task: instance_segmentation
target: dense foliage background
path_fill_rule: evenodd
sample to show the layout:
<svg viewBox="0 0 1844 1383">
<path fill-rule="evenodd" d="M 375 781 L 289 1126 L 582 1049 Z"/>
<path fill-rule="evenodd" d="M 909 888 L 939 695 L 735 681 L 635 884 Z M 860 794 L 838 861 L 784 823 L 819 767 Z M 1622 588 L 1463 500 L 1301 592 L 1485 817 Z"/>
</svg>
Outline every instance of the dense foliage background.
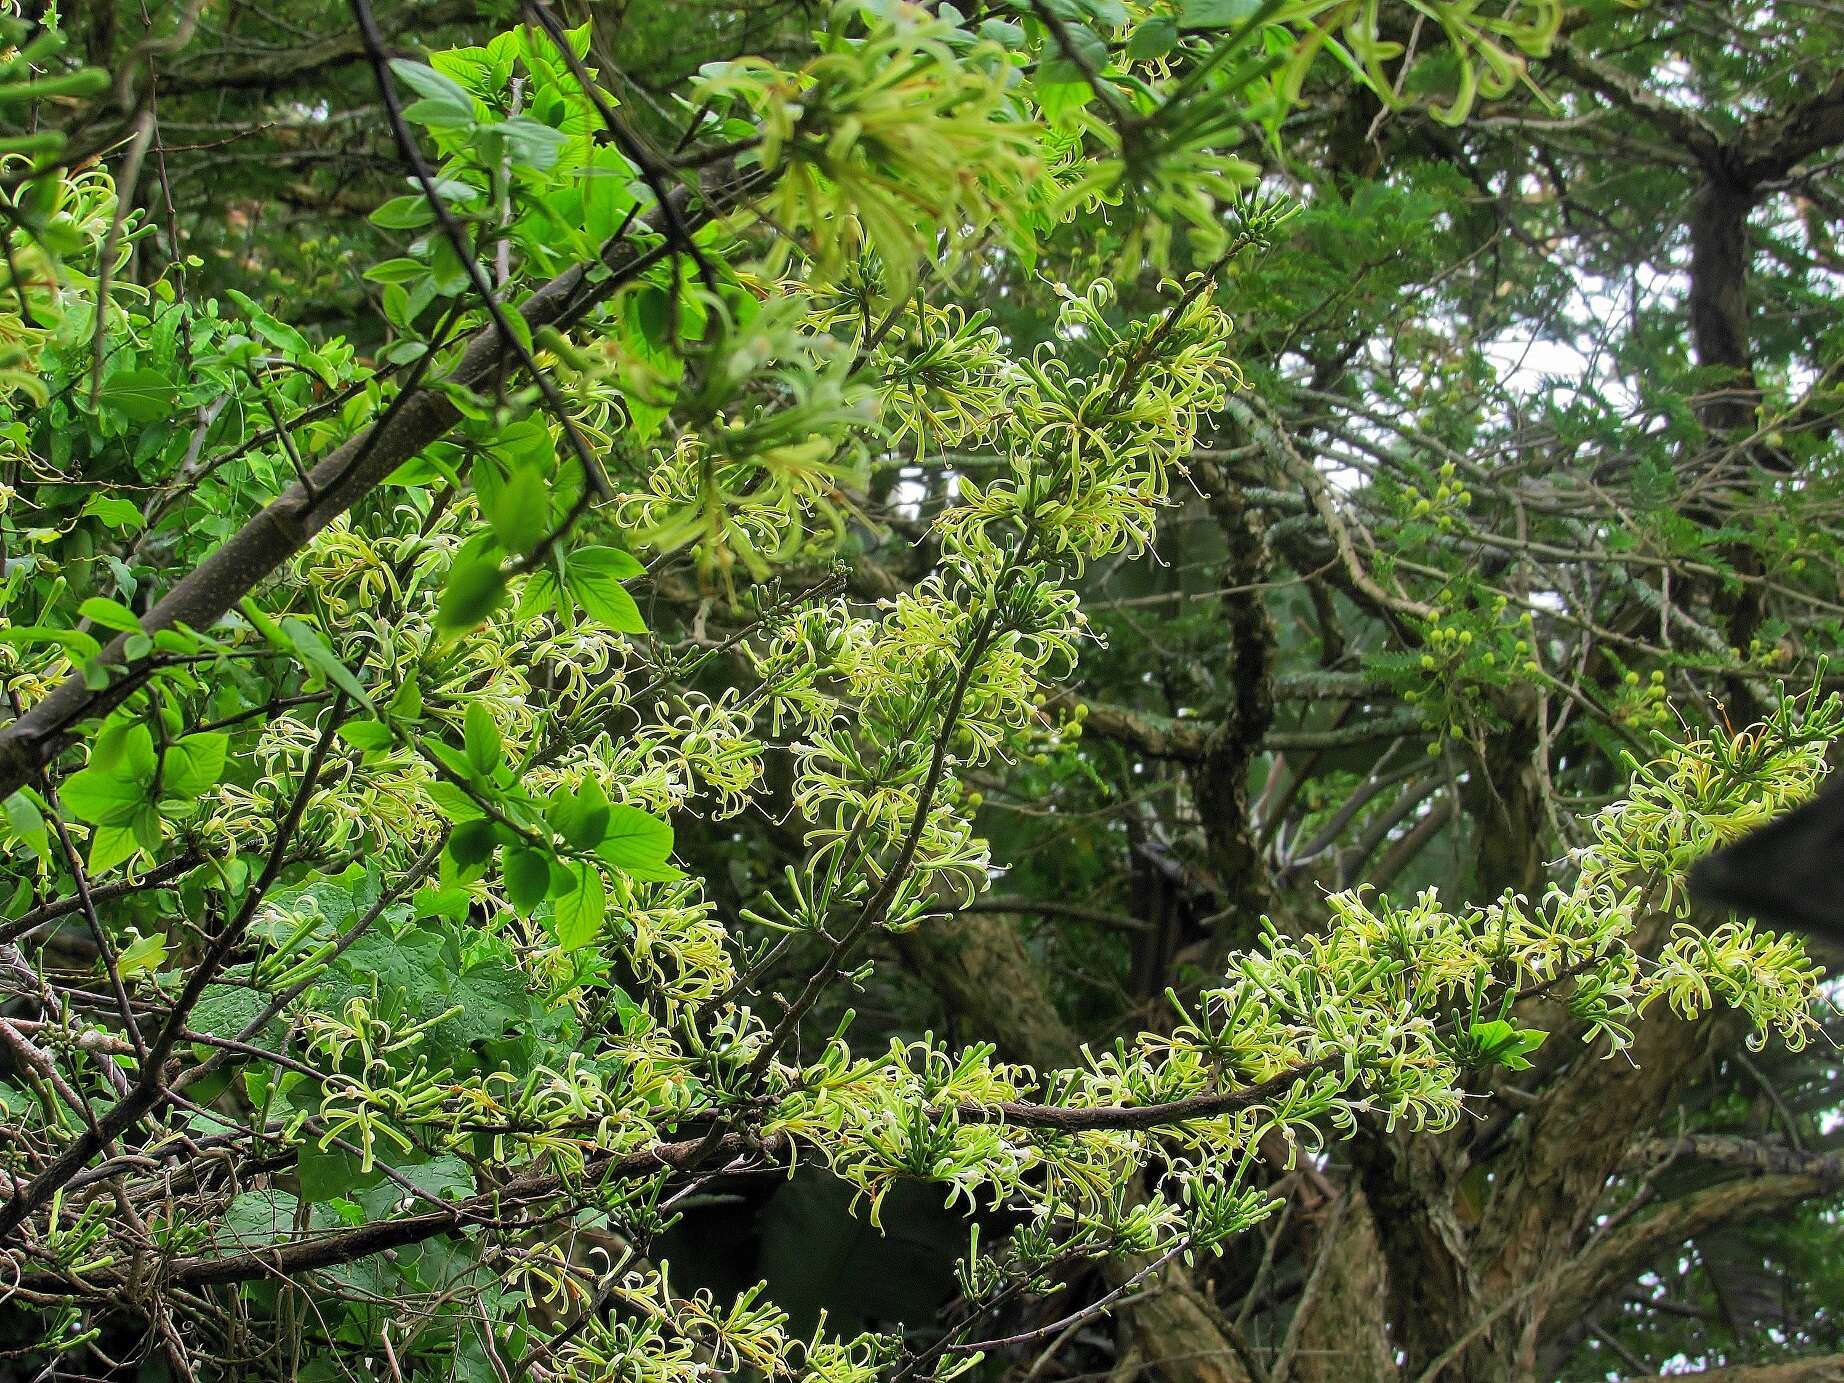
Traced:
<svg viewBox="0 0 1844 1383">
<path fill-rule="evenodd" d="M 0 1373 L 35 1378 L 983 1377 L 1209 1380 L 1834 1379 L 1844 1367 L 1834 1012 L 1819 994 L 1836 957 L 1688 907 L 1688 863 L 1812 790 L 1837 732 L 1844 339 L 1844 11 L 1812 2 L 1015 0 L 981 6 L 270 0 L 10 6 L 0 58 L 0 597 L 6 920 L 0 922 Z"/>
</svg>

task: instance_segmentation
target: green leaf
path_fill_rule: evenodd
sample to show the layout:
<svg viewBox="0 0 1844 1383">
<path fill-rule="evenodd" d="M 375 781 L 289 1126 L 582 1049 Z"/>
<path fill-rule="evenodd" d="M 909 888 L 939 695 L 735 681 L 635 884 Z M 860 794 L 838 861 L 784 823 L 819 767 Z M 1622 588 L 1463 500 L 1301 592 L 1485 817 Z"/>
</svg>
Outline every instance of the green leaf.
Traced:
<svg viewBox="0 0 1844 1383">
<path fill-rule="evenodd" d="M 391 71 L 397 78 L 423 98 L 404 111 L 405 117 L 433 127 L 454 127 L 472 123 L 475 117 L 475 108 L 472 96 L 456 82 L 429 66 L 403 59 L 391 61 Z"/>
<path fill-rule="evenodd" d="M 593 941 L 599 933 L 605 916 L 606 902 L 605 887 L 598 871 L 592 864 L 573 860 L 565 865 L 572 878 L 572 887 L 556 901 L 553 918 L 556 937 L 561 948 L 567 952 L 577 950 Z"/>
<path fill-rule="evenodd" d="M 1069 49 L 1086 62 L 1090 70 L 1098 74 L 1108 68 L 1109 52 L 1107 42 L 1083 23 L 1064 24 L 1062 39 L 1067 41 Z M 1087 76 L 1077 62 L 1063 55 L 1062 42 L 1047 45 L 1045 53 L 1048 60 L 1041 63 L 1038 72 L 1038 83 L 1051 86 L 1078 83 L 1087 84 Z M 1050 59 L 1052 53 L 1059 55 Z"/>
<path fill-rule="evenodd" d="M 151 731 L 144 723 L 132 718 L 118 718 L 106 726 L 98 735 L 91 749 L 89 766 L 144 783 L 152 778 L 157 762 Z"/>
<path fill-rule="evenodd" d="M 90 872 L 100 874 L 135 856 L 142 848 L 140 833 L 131 825 L 99 825 L 93 832 L 87 866 Z"/>
<path fill-rule="evenodd" d="M 124 979 L 159 969 L 166 959 L 167 953 L 165 931 L 159 931 L 144 937 L 137 935 L 129 945 L 121 949 L 117 955 L 117 969 Z"/>
<path fill-rule="evenodd" d="M 65 807 L 78 819 L 98 826 L 125 827 L 148 800 L 149 778 L 115 772 L 110 769 L 91 766 L 69 777 L 60 787 L 59 795 Z"/>
<path fill-rule="evenodd" d="M 1136 26 L 1126 48 L 1126 57 L 1131 61 L 1145 61 L 1163 57 L 1175 47 L 1179 38 L 1178 24 L 1167 16 L 1153 16 Z"/>
<path fill-rule="evenodd" d="M 404 257 L 396 257 L 381 262 L 366 270 L 363 276 L 367 280 L 386 284 L 408 282 L 428 273 L 428 266 L 416 259 Z"/>
<path fill-rule="evenodd" d="M 474 1180 L 465 1162 L 450 1153 L 421 1163 L 398 1163 L 393 1168 L 398 1176 L 414 1185 L 435 1200 L 459 1200 L 475 1194 Z M 363 1201 L 372 1217 L 380 1220 L 392 1218 L 395 1207 L 406 1193 L 396 1179 L 379 1184 Z M 419 1201 L 415 1209 L 420 1211 L 429 1208 Z"/>
<path fill-rule="evenodd" d="M 314 355 L 311 345 L 297 329 L 281 321 L 250 296 L 234 288 L 226 288 L 225 293 L 243 309 L 257 335 L 292 360 L 305 360 Z"/>
<path fill-rule="evenodd" d="M 1129 13 L 1119 0 L 1079 0 L 1079 9 L 1086 17 L 1109 29 L 1123 29 L 1130 21 Z"/>
<path fill-rule="evenodd" d="M 137 368 L 118 372 L 107 379 L 98 395 L 99 404 L 136 422 L 151 423 L 167 417 L 172 411 L 177 395 L 177 388 L 170 379 L 156 370 Z"/>
<path fill-rule="evenodd" d="M 0 628 L 0 643 L 26 646 L 42 643 L 54 644 L 66 650 L 75 662 L 94 658 L 101 650 L 101 645 L 93 636 L 73 629 L 44 626 L 22 626 L 9 628 Z"/>
<path fill-rule="evenodd" d="M 503 484 L 495 488 L 492 497 L 482 496 L 486 516 L 498 540 L 508 553 L 522 556 L 532 551 L 545 535 L 549 506 L 549 488 L 535 467 L 525 466 L 514 469 Z"/>
<path fill-rule="evenodd" d="M 447 636 L 471 630 L 487 619 L 506 599 L 506 583 L 497 561 L 489 554 L 480 554 L 466 560 L 458 560 L 451 569 L 437 611 L 436 622 L 437 630 Z"/>
<path fill-rule="evenodd" d="M 1541 1047 L 1549 1035 L 1545 1030 L 1516 1028 L 1511 1022 L 1502 1019 L 1472 1023 L 1470 1035 L 1484 1064 L 1496 1064 L 1512 1071 L 1522 1071 L 1530 1068 L 1529 1056 Z"/>
<path fill-rule="evenodd" d="M 218 1246 L 229 1251 L 245 1251 L 263 1247 L 296 1237 L 296 1222 L 299 1203 L 296 1196 L 286 1191 L 266 1189 L 242 1192 L 232 1200 L 217 1225 L 214 1238 Z"/>
<path fill-rule="evenodd" d="M 527 848 L 510 848 L 502 856 L 502 874 L 509 902 L 521 915 L 530 916 L 533 910 L 547 895 L 549 880 L 549 862 L 541 852 Z"/>
<path fill-rule="evenodd" d="M 248 595 L 239 601 L 239 609 L 252 626 L 278 651 L 293 653 L 292 645 L 277 623 Z"/>
<path fill-rule="evenodd" d="M 1178 24 L 1187 29 L 1224 29 L 1240 25 L 1261 8 L 1261 0 L 1181 0 L 1178 10 Z"/>
<path fill-rule="evenodd" d="M 222 778 L 228 752 L 229 736 L 223 733 L 202 732 L 187 736 L 168 747 L 162 759 L 161 789 L 163 796 L 181 799 L 197 798 L 218 784 Z"/>
<path fill-rule="evenodd" d="M 461 258 L 450 241 L 444 237 L 435 239 L 430 249 L 430 272 L 436 291 L 446 296 L 452 296 L 468 290 L 474 280 L 467 261 Z M 509 320 L 518 316 L 517 312 L 510 314 Z"/>
<path fill-rule="evenodd" d="M 605 836 L 610 818 L 611 810 L 603 791 L 596 781 L 588 779 L 572 793 L 557 792 L 553 795 L 547 815 L 548 822 L 574 849 L 585 850 L 596 848 Z"/>
<path fill-rule="evenodd" d="M 397 59 L 390 62 L 391 72 L 419 96 L 428 99 L 471 105 L 472 97 L 459 83 L 428 65 L 406 59 Z"/>
<path fill-rule="evenodd" d="M 391 699 L 387 710 L 393 718 L 412 722 L 419 719 L 423 712 L 423 702 L 419 682 L 412 672 L 405 679 Z"/>
<path fill-rule="evenodd" d="M 498 842 L 498 827 L 494 822 L 483 817 L 464 822 L 457 826 L 450 836 L 447 847 L 450 858 L 463 869 L 482 864 L 491 858 Z"/>
<path fill-rule="evenodd" d="M 566 568 L 565 578 L 569 591 L 590 618 L 617 632 L 646 633 L 647 627 L 631 594 L 619 582 L 643 574 L 644 569 L 631 554 L 612 547 L 590 547 L 571 553 Z"/>
<path fill-rule="evenodd" d="M 583 197 L 584 229 L 590 239 L 598 244 L 612 237 L 636 201 L 631 185 L 635 170 L 616 148 L 597 149 L 591 168 L 585 170 Z"/>
<path fill-rule="evenodd" d="M 526 620 L 548 613 L 557 607 L 558 597 L 558 585 L 553 566 L 548 565 L 533 572 L 527 579 L 522 587 L 516 609 L 516 618 Z"/>
<path fill-rule="evenodd" d="M 187 1023 L 193 1032 L 215 1037 L 236 1038 L 257 1019 L 267 1006 L 267 995 L 242 985 L 210 984 L 205 987 Z"/>
<path fill-rule="evenodd" d="M 297 1155 L 296 1173 L 300 1195 L 311 1203 L 325 1203 L 337 1209 L 336 1201 L 352 1192 L 366 1189 L 383 1179 L 384 1173 L 375 1167 L 370 1173 L 361 1172 L 359 1159 L 334 1146 L 322 1151 L 312 1139 L 304 1139 Z M 362 1215 L 363 1209 L 354 1202 L 354 1207 Z"/>
<path fill-rule="evenodd" d="M 317 631 L 300 619 L 292 616 L 283 620 L 280 627 L 303 662 L 333 685 L 376 714 L 376 709 L 369 695 L 350 671 L 338 658 Z"/>
<path fill-rule="evenodd" d="M 369 218 L 372 224 L 384 229 L 403 230 L 418 229 L 435 224 L 436 215 L 426 199 L 419 194 L 400 196 L 389 200 L 372 212 Z"/>
<path fill-rule="evenodd" d="M 49 841 L 47 823 L 37 803 L 22 789 L 12 793 L 0 805 L 13 836 L 28 845 L 41 858 L 49 857 Z"/>
<path fill-rule="evenodd" d="M 363 719 L 351 722 L 341 727 L 340 737 L 353 746 L 367 753 L 389 749 L 395 741 L 389 726 L 377 719 Z"/>
<path fill-rule="evenodd" d="M 569 140 L 564 133 L 529 117 L 517 116 L 493 127 L 493 132 L 505 138 L 512 162 L 545 172 L 556 164 Z"/>
<path fill-rule="evenodd" d="M 426 785 L 423 791 L 448 820 L 459 823 L 484 817 L 485 813 L 479 804 L 460 787 L 445 780 L 436 780 Z"/>
<path fill-rule="evenodd" d="M 1069 119 L 1093 99 L 1093 90 L 1079 72 L 1075 72 L 1075 80 L 1051 80 L 1040 74 L 1035 93 L 1039 107 L 1050 126 L 1057 129 L 1067 128 Z M 1060 65 L 1064 73 L 1074 72 L 1072 65 L 1065 62 Z"/>
<path fill-rule="evenodd" d="M 403 112 L 404 117 L 409 121 L 434 129 L 468 129 L 476 124 L 472 107 L 465 108 L 445 102 L 429 100 L 419 100 L 408 105 Z"/>
<path fill-rule="evenodd" d="M 673 847 L 674 835 L 669 823 L 631 806 L 615 805 L 609 809 L 607 828 L 595 851 L 607 863 L 626 871 L 655 869 L 667 863 Z"/>
<path fill-rule="evenodd" d="M 87 516 L 95 517 L 107 527 L 122 530 L 138 529 L 142 523 L 142 514 L 138 507 L 126 499 L 98 494 L 91 497 L 85 504 L 82 512 Z"/>
<path fill-rule="evenodd" d="M 490 711 L 476 699 L 467 706 L 464 722 L 464 743 L 468 761 L 477 776 L 484 778 L 489 777 L 503 762 L 503 741 L 497 725 Z"/>
<path fill-rule="evenodd" d="M 102 597 L 92 597 L 83 601 L 79 607 L 79 615 L 94 624 L 118 632 L 134 633 L 143 632 L 139 617 L 130 609 L 114 600 Z"/>
<path fill-rule="evenodd" d="M 423 752 L 448 768 L 452 774 L 467 783 L 473 783 L 476 777 L 473 766 L 464 750 L 431 738 L 421 738 L 418 743 Z"/>
</svg>

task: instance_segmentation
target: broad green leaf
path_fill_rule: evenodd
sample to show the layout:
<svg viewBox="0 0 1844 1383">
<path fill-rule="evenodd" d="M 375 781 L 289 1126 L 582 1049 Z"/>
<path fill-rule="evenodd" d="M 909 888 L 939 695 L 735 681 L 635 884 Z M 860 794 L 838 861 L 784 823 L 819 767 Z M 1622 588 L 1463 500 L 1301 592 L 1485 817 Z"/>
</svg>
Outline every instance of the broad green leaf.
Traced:
<svg viewBox="0 0 1844 1383">
<path fill-rule="evenodd" d="M 558 585 L 553 565 L 546 565 L 533 572 L 526 580 L 521 590 L 516 608 L 516 617 L 521 620 L 527 620 L 549 612 L 556 608 L 558 601 Z"/>
<path fill-rule="evenodd" d="M 644 572 L 637 560 L 622 550 L 609 547 L 590 547 L 570 553 L 565 570 L 567 588 L 589 618 L 617 632 L 646 633 L 647 627 L 632 596 L 620 583 Z"/>
<path fill-rule="evenodd" d="M 321 1150 L 313 1140 L 305 1140 L 297 1156 L 296 1177 L 300 1195 L 311 1203 L 324 1204 L 338 1212 L 337 1201 L 355 1191 L 362 1191 L 384 1179 L 384 1172 L 375 1166 L 369 1173 L 361 1170 L 359 1159 L 337 1147 Z M 362 1217 L 364 1209 L 354 1202 L 354 1207 Z M 402 1191 L 389 1183 L 400 1198 Z"/>
<path fill-rule="evenodd" d="M 147 725 L 136 719 L 117 718 L 99 733 L 91 748 L 89 767 L 144 783 L 151 779 L 157 763 L 157 757 L 151 732 Z"/>
<path fill-rule="evenodd" d="M 459 823 L 484 817 L 485 813 L 481 806 L 460 787 L 445 780 L 437 780 L 426 785 L 423 791 L 448 820 Z"/>
<path fill-rule="evenodd" d="M 493 821 L 482 817 L 460 823 L 450 835 L 447 847 L 450 858 L 459 866 L 465 869 L 484 863 L 491 858 L 498 839 L 498 827 Z"/>
<path fill-rule="evenodd" d="M 113 631 L 133 633 L 141 632 L 142 626 L 139 617 L 130 609 L 114 600 L 102 597 L 92 597 L 83 601 L 79 607 L 79 615 L 94 624 Z"/>
<path fill-rule="evenodd" d="M 398 257 L 383 261 L 366 270 L 363 277 L 371 281 L 388 284 L 405 282 L 428 274 L 428 266 L 419 260 L 405 257 Z"/>
<path fill-rule="evenodd" d="M 633 166 L 613 146 L 597 150 L 591 167 L 586 172 L 583 194 L 584 230 L 591 240 L 599 244 L 613 236 L 637 200 L 631 186 L 635 173 Z"/>
<path fill-rule="evenodd" d="M 70 776 L 60 787 L 59 795 L 66 809 L 78 819 L 98 826 L 125 827 L 148 800 L 149 779 L 92 766 Z"/>
<path fill-rule="evenodd" d="M 490 711 L 478 700 L 469 703 L 464 720 L 464 742 L 468 762 L 477 777 L 488 778 L 501 764 L 503 757 L 503 741 L 497 725 Z"/>
<path fill-rule="evenodd" d="M 474 112 L 470 106 L 466 108 L 445 102 L 432 100 L 419 100 L 408 105 L 403 112 L 405 119 L 432 129 L 467 129 L 475 124 Z"/>
<path fill-rule="evenodd" d="M 84 505 L 83 514 L 96 518 L 106 526 L 120 530 L 131 530 L 139 528 L 143 522 L 140 509 L 130 501 L 117 497 L 98 494 L 91 497 Z"/>
<path fill-rule="evenodd" d="M 545 535 L 549 508 L 549 488 L 541 474 L 533 466 L 521 466 L 514 469 L 504 483 L 496 487 L 491 496 L 482 496 L 486 517 L 501 545 L 511 554 L 522 556 L 532 551 Z"/>
<path fill-rule="evenodd" d="M 512 162 L 545 172 L 556 164 L 569 139 L 563 132 L 525 116 L 517 116 L 492 127 L 493 132 L 505 138 Z"/>
<path fill-rule="evenodd" d="M 366 752 L 380 751 L 391 747 L 395 741 L 390 728 L 378 719 L 360 719 L 341 726 L 340 737 L 356 748 Z"/>
<path fill-rule="evenodd" d="M 25 843 L 42 858 L 49 856 L 49 838 L 47 824 L 38 804 L 22 789 L 10 794 L 0 806 L 4 813 L 8 826 L 15 838 Z"/>
<path fill-rule="evenodd" d="M 226 294 L 242 308 L 256 333 L 290 359 L 304 361 L 315 354 L 305 337 L 295 328 L 281 321 L 250 296 L 234 288 L 226 288 Z"/>
<path fill-rule="evenodd" d="M 152 423 L 167 417 L 173 410 L 177 394 L 177 388 L 168 377 L 158 371 L 144 368 L 136 368 L 118 372 L 106 379 L 97 399 L 101 405 L 139 423 Z"/>
<path fill-rule="evenodd" d="M 65 649 L 75 662 L 95 658 L 101 649 L 101 645 L 93 636 L 78 630 L 45 626 L 22 626 L 9 628 L 0 628 L 0 643 L 24 646 L 43 643 L 53 644 Z"/>
<path fill-rule="evenodd" d="M 502 874 L 508 898 L 514 908 L 527 917 L 547 893 L 549 881 L 549 862 L 541 852 L 527 848 L 509 848 L 502 857 Z"/>
<path fill-rule="evenodd" d="M 1178 23 L 1186 29 L 1223 29 L 1238 26 L 1261 9 L 1261 0 L 1181 0 L 1178 9 Z"/>
<path fill-rule="evenodd" d="M 215 1243 L 226 1251 L 248 1251 L 295 1238 L 299 1202 L 296 1196 L 284 1190 L 267 1189 L 246 1191 L 236 1196 L 225 1210 L 215 1229 Z"/>
<path fill-rule="evenodd" d="M 397 78 L 423 98 L 472 106 L 472 96 L 458 83 L 429 65 L 406 59 L 397 59 L 390 62 L 390 69 Z"/>
<path fill-rule="evenodd" d="M 423 98 L 405 110 L 404 115 L 413 121 L 438 128 L 464 126 L 473 122 L 476 113 L 473 97 L 454 80 L 424 64 L 398 58 L 390 64 L 392 74 Z"/>
<path fill-rule="evenodd" d="M 423 196 L 417 194 L 400 196 L 386 202 L 371 213 L 370 220 L 372 224 L 385 229 L 402 230 L 417 229 L 435 224 L 436 214 Z"/>
<path fill-rule="evenodd" d="M 223 733 L 201 732 L 186 737 L 169 746 L 162 759 L 162 796 L 183 799 L 199 797 L 221 782 L 228 752 L 229 736 Z"/>
<path fill-rule="evenodd" d="M 553 923 L 559 945 L 565 952 L 574 951 L 594 941 L 602 926 L 606 907 L 605 886 L 595 865 L 580 861 L 572 861 L 565 866 L 572 878 L 572 887 L 555 901 Z"/>
<path fill-rule="evenodd" d="M 414 722 L 420 718 L 423 712 L 423 701 L 419 682 L 414 674 L 409 674 L 392 697 L 388 707 L 391 716 L 395 719 Z"/>
<path fill-rule="evenodd" d="M 588 779 L 572 793 L 554 792 L 546 815 L 551 826 L 561 834 L 572 848 L 582 850 L 594 849 L 603 839 L 609 823 L 611 810 L 604 792 L 596 781 Z"/>
<path fill-rule="evenodd" d="M 87 863 L 88 871 L 100 875 L 136 855 L 142 848 L 139 832 L 131 825 L 99 825 L 93 833 Z"/>
<path fill-rule="evenodd" d="M 1063 42 L 1096 73 L 1104 72 L 1109 62 L 1108 44 L 1084 23 L 1064 24 L 1058 43 L 1046 47 L 1045 54 L 1061 54 Z M 1038 74 L 1038 82 L 1046 87 L 1078 83 L 1087 86 L 1087 76 L 1077 62 L 1067 57 L 1057 56 L 1041 63 Z"/>
<path fill-rule="evenodd" d="M 125 979 L 156 970 L 164 963 L 167 955 L 166 932 L 160 931 L 144 936 L 137 935 L 133 941 L 117 953 L 117 967 L 121 976 Z"/>
<path fill-rule="evenodd" d="M 606 830 L 596 850 L 599 857 L 612 865 L 625 870 L 646 869 L 666 864 L 672 851 L 674 838 L 671 826 L 666 822 L 634 807 L 618 804 L 610 808 Z"/>
<path fill-rule="evenodd" d="M 235 1038 L 252 1024 L 267 1006 L 267 996 L 244 985 L 210 984 L 205 987 L 188 1021 L 188 1026 L 193 1032 L 218 1037 Z"/>
<path fill-rule="evenodd" d="M 451 1154 L 445 1154 L 425 1162 L 395 1163 L 392 1169 L 404 1180 L 410 1182 L 432 1198 L 439 1200 L 459 1200 L 475 1194 L 474 1178 L 465 1161 Z M 364 1199 L 368 1212 L 377 1219 L 390 1219 L 395 1206 L 406 1193 L 396 1180 L 379 1183 Z M 426 1205 L 419 1204 L 418 1209 L 427 1209 Z"/>
<path fill-rule="evenodd" d="M 506 599 L 506 582 L 497 561 L 487 554 L 480 554 L 466 560 L 458 560 L 451 569 L 437 610 L 436 625 L 440 632 L 451 636 L 472 629 L 487 619 Z"/>
<path fill-rule="evenodd" d="M 1126 56 L 1131 61 L 1145 61 L 1163 57 L 1175 47 L 1179 38 L 1179 27 L 1170 17 L 1153 15 L 1135 27 L 1126 49 Z"/>
</svg>

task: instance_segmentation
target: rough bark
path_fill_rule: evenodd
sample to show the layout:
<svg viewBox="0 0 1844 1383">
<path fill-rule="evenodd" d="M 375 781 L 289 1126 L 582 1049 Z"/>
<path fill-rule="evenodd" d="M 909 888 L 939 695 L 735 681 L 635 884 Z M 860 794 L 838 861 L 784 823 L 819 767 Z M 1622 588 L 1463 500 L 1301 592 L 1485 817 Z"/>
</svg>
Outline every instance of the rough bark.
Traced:
<svg viewBox="0 0 1844 1383">
<path fill-rule="evenodd" d="M 950 921 L 928 925 L 896 937 L 905 962 L 933 988 L 952 1014 L 966 1023 L 974 1036 L 995 1042 L 1006 1059 L 1026 1062 L 1042 1070 L 1064 1065 L 1078 1052 L 1079 1040 L 1061 1018 L 1039 979 L 1039 969 L 1023 945 L 1014 922 L 1001 916 L 965 912 Z"/>
<path fill-rule="evenodd" d="M 1543 808 L 1544 785 L 1535 759 L 1540 750 L 1535 720 L 1539 712 L 1534 695 L 1499 707 L 1510 724 L 1488 738 L 1480 769 L 1470 774 L 1461 796 L 1475 830 L 1476 898 L 1495 898 L 1507 890 L 1534 897 L 1547 877 L 1546 833 Z"/>
<path fill-rule="evenodd" d="M 1215 938 L 1219 953 L 1246 944 L 1255 937 L 1260 916 L 1273 911 L 1274 896 L 1269 871 L 1251 821 L 1248 789 L 1251 765 L 1271 726 L 1274 708 L 1271 670 L 1276 630 L 1257 589 L 1269 569 L 1269 552 L 1256 515 L 1231 484 L 1215 483 L 1208 504 L 1227 545 L 1223 584 L 1235 590 L 1221 604 L 1228 638 L 1218 719 L 1191 778 L 1208 847 L 1210 867 L 1218 883 L 1222 923 Z"/>
<path fill-rule="evenodd" d="M 1124 1379 L 1153 1379 L 1171 1383 L 1250 1383 L 1251 1376 L 1217 1324 L 1213 1313 L 1183 1272 L 1167 1266 L 1155 1280 L 1155 1285 L 1124 1314 L 1122 1333 L 1126 1344 L 1122 1359 L 1131 1361 L 1124 1372 L 1117 1370 L 1115 1376 Z M 1118 1284 L 1137 1270 L 1131 1260 L 1122 1260 L 1110 1269 L 1110 1279 Z"/>
<path fill-rule="evenodd" d="M 1621 1170 L 1636 1139 L 1662 1123 L 1685 1085 L 1706 1068 L 1712 1052 L 1738 1035 L 1734 1022 L 1714 1015 L 1692 1025 L 1655 1009 L 1637 1029 L 1634 1045 L 1626 1055 L 1606 1057 L 1585 1050 L 1555 1079 L 1520 1121 L 1506 1153 L 1494 1161 L 1495 1180 L 1472 1246 L 1482 1301 L 1499 1303 L 1500 1318 L 1479 1334 L 1480 1347 L 1508 1377 L 1527 1376 L 1544 1332 L 1567 1322 L 1547 1320 L 1563 1289 L 1565 1270 L 1591 1243 L 1594 1223 L 1608 1180 Z"/>
<path fill-rule="evenodd" d="M 1389 1383 L 1399 1377 L 1393 1341 L 1382 1309 L 1390 1298 L 1390 1274 L 1374 1211 L 1361 1189 L 1352 1184 L 1344 1190 L 1342 1211 L 1326 1218 L 1318 1251 L 1324 1255 L 1324 1267 L 1312 1300 L 1302 1305 L 1306 1311 L 1288 1379 L 1293 1383 Z"/>
</svg>

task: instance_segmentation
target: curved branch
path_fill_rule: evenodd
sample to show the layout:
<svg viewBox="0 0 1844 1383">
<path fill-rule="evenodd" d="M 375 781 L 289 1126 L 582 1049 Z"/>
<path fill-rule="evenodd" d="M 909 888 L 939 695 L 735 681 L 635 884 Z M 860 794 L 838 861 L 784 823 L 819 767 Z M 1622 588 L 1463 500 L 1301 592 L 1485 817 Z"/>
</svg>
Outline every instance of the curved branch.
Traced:
<svg viewBox="0 0 1844 1383">
<path fill-rule="evenodd" d="M 1816 1160 L 1826 1165 L 1805 1171 L 1736 1178 L 1691 1193 L 1661 1205 L 1650 1214 L 1610 1232 L 1566 1269 L 1547 1312 L 1559 1320 L 1573 1320 L 1612 1286 L 1641 1271 L 1647 1263 L 1685 1241 L 1738 1218 L 1786 1210 L 1816 1197 L 1836 1193 L 1844 1183 L 1844 1167 L 1836 1156 Z M 1706 1140 L 1690 1138 L 1662 1142 L 1696 1144 Z"/>
</svg>

